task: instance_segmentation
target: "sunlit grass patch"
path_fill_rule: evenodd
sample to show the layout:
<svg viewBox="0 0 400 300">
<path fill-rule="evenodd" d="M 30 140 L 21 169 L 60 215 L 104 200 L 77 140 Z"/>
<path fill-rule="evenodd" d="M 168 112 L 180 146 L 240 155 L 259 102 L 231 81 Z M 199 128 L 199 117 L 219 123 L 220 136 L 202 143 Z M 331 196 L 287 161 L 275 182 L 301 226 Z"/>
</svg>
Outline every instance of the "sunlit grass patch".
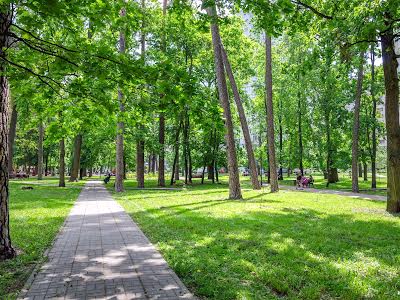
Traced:
<svg viewBox="0 0 400 300">
<path fill-rule="evenodd" d="M 10 223 L 12 243 L 18 250 L 19 254 L 16 259 L 10 260 L 0 263 L 0 299 L 14 299 L 37 263 L 41 263 L 44 259 L 43 255 L 46 249 L 50 247 L 54 239 L 70 210 L 79 193 L 83 183 L 67 183 L 67 188 L 59 188 L 55 186 L 48 186 L 54 183 L 57 179 L 49 179 L 36 183 L 36 179 L 24 180 L 14 180 L 10 182 Z M 27 190 L 21 188 L 25 186 L 32 186 L 33 189 Z"/>
<path fill-rule="evenodd" d="M 270 194 L 267 189 L 260 191 L 247 190 L 248 182 L 244 183 L 244 200 L 227 200 L 228 193 L 226 185 L 200 185 L 197 180 L 194 185 L 180 190 L 149 190 L 141 191 L 128 189 L 125 193 L 114 195 L 157 246 L 169 263 L 187 285 L 199 296 L 211 299 L 273 299 L 278 298 L 301 299 L 327 299 L 331 298 L 350 299 L 372 298 L 377 299 L 398 299 L 400 290 L 400 254 L 398 250 L 400 243 L 400 217 L 385 213 L 385 203 L 332 195 L 282 191 L 277 194 Z M 126 186 L 135 186 L 135 182 L 129 181 Z"/>
</svg>

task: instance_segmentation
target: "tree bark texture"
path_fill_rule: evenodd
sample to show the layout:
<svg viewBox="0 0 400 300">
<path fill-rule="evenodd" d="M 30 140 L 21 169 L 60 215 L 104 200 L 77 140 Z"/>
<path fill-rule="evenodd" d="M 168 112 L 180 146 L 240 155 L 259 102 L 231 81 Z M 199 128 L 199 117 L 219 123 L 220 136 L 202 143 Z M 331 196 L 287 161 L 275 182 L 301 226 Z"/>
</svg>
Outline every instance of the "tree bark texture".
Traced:
<svg viewBox="0 0 400 300">
<path fill-rule="evenodd" d="M 269 157 L 270 181 L 271 188 L 271 192 L 275 192 L 279 191 L 276 163 L 275 148 L 274 122 L 273 103 L 272 70 L 272 46 L 271 37 L 266 33 L 265 37 L 266 51 L 266 65 L 265 80 L 266 96 L 267 130 L 268 151 Z"/>
<path fill-rule="evenodd" d="M 119 116 L 117 124 L 116 147 L 116 163 L 115 186 L 116 193 L 123 192 L 124 188 L 124 182 L 123 184 L 125 171 L 124 164 L 124 129 L 125 125 L 123 119 L 122 121 L 122 116 L 125 110 L 124 105 L 124 96 L 121 89 L 119 89 L 118 94 L 118 99 L 120 116 Z M 119 52 L 124 55 L 126 47 L 125 33 L 121 29 L 119 37 Z M 123 18 L 126 16 L 126 9 L 122 8 L 119 15 Z"/>
<path fill-rule="evenodd" d="M 60 151 L 59 158 L 59 187 L 65 187 L 65 140 L 63 137 L 60 141 L 59 150 Z"/>
<path fill-rule="evenodd" d="M 303 148 L 303 142 L 302 123 L 302 118 L 301 93 L 299 88 L 298 95 L 298 130 L 299 150 L 299 166 L 300 172 L 302 176 L 304 175 L 303 156 L 304 149 Z M 298 79 L 299 83 L 300 81 L 300 76 Z"/>
<path fill-rule="evenodd" d="M 175 140 L 175 144 L 174 146 L 175 150 L 175 154 L 174 158 L 170 184 L 173 185 L 177 179 L 178 181 L 179 179 L 179 144 L 180 132 L 182 127 L 182 123 L 180 120 L 177 130 Z"/>
<path fill-rule="evenodd" d="M 381 37 L 382 57 L 385 82 L 385 89 L 386 93 L 385 98 L 386 125 L 387 139 L 387 211 L 393 213 L 400 213 L 400 133 L 399 110 L 399 80 L 397 70 L 398 64 L 394 48 L 394 34 L 392 29 L 388 29 Z"/>
<path fill-rule="evenodd" d="M 37 178 L 38 180 L 42 180 L 43 178 L 43 147 L 44 133 L 44 129 L 43 122 L 41 119 L 39 122 L 38 133 L 39 131 L 38 148 L 38 166 L 37 164 L 38 169 Z"/>
<path fill-rule="evenodd" d="M 211 18 L 211 29 L 214 52 L 214 58 L 218 90 L 220 103 L 223 109 L 224 113 L 226 133 L 225 136 L 227 151 L 227 155 L 229 178 L 229 199 L 242 199 L 239 175 L 234 136 L 234 131 L 230 106 L 229 97 L 225 75 L 221 47 L 221 43 L 219 31 L 217 15 L 215 6 L 206 8 L 208 16 Z"/>
<path fill-rule="evenodd" d="M 158 178 L 158 186 L 163 187 L 165 187 L 165 117 L 163 111 L 159 116 L 159 140 L 160 150 L 159 157 Z"/>
<path fill-rule="evenodd" d="M 145 152 L 145 143 L 142 137 L 140 136 L 136 143 L 136 165 L 137 187 L 140 188 L 145 188 L 145 179 L 144 181 L 145 173 L 145 156 L 144 158 Z M 146 45 L 145 40 L 146 37 L 145 32 L 145 22 L 144 18 L 145 14 L 145 0 L 141 0 L 141 7 L 143 11 L 143 17 L 141 27 L 141 36 L 140 40 L 141 46 L 141 57 L 143 61 L 143 66 L 145 66 Z M 141 101 L 143 98 L 141 95 Z M 143 126 L 140 127 L 143 129 Z"/>
<path fill-rule="evenodd" d="M 9 221 L 9 175 L 8 171 L 9 163 L 9 148 L 8 150 L 9 143 L 8 139 L 9 135 L 9 125 L 10 93 L 6 70 L 6 65 L 4 61 L 0 59 L 0 261 L 3 260 L 15 257 L 16 253 L 11 244 Z M 6 52 L 3 51 L 8 45 L 8 37 L 11 24 L 11 13 L 8 5 L 1 4 L 0 7 L 0 57 L 6 57 Z"/>
<path fill-rule="evenodd" d="M 137 187 L 140 188 L 144 188 L 145 184 L 144 179 L 144 172 L 145 174 L 144 166 L 145 160 L 144 151 L 145 146 L 144 141 L 140 140 L 136 143 L 136 163 L 137 183 Z"/>
<path fill-rule="evenodd" d="M 372 127 L 372 140 L 371 163 L 371 170 L 372 174 L 371 183 L 371 188 L 374 188 L 373 189 L 377 187 L 376 168 L 377 143 L 377 132 L 376 134 L 377 129 L 376 122 L 377 122 L 376 118 L 377 110 L 377 102 L 375 94 L 375 53 L 374 44 L 372 44 L 371 47 L 371 83 L 370 92 L 373 104 L 372 113 L 372 118 L 373 122 Z"/>
<path fill-rule="evenodd" d="M 360 111 L 362 91 L 363 80 L 364 74 L 363 70 L 364 62 L 364 52 L 361 52 L 357 78 L 357 85 L 355 97 L 354 110 L 354 116 L 352 136 L 352 190 L 355 194 L 359 192 L 359 188 L 357 172 L 359 151 L 359 142 L 360 120 Z"/>
<path fill-rule="evenodd" d="M 364 162 L 363 165 L 363 178 L 364 176 L 363 180 L 365 181 L 368 181 L 368 167 L 366 162 Z"/>
<path fill-rule="evenodd" d="M 81 149 L 82 143 L 82 136 L 83 135 L 79 134 L 75 137 L 74 146 L 73 163 L 70 176 L 69 182 L 73 182 L 77 180 L 78 178 L 80 166 Z"/>
<path fill-rule="evenodd" d="M 245 113 L 242 102 L 230 63 L 226 51 L 221 43 L 221 48 L 223 61 L 231 86 L 235 101 L 238 112 L 240 122 L 243 134 L 250 168 L 250 173 L 252 184 L 253 189 L 257 190 L 261 189 L 257 174 L 257 167 L 253 148 L 249 129 Z"/>
<path fill-rule="evenodd" d="M 158 186 L 165 187 L 165 116 L 164 112 L 160 112 L 159 117 L 159 144 L 160 148 L 158 166 Z M 163 24 L 162 25 L 163 29 L 162 40 L 162 51 L 165 52 L 167 47 L 166 44 L 165 24 L 167 12 L 167 8 L 168 0 L 163 0 L 163 16 L 162 20 Z M 162 102 L 163 95 L 161 99 Z"/>
<path fill-rule="evenodd" d="M 17 124 L 18 114 L 16 105 L 14 104 L 12 108 L 11 120 L 10 121 L 8 146 L 9 152 L 9 158 L 8 171 L 10 175 L 13 171 L 13 151 L 16 134 L 16 130 Z"/>
</svg>

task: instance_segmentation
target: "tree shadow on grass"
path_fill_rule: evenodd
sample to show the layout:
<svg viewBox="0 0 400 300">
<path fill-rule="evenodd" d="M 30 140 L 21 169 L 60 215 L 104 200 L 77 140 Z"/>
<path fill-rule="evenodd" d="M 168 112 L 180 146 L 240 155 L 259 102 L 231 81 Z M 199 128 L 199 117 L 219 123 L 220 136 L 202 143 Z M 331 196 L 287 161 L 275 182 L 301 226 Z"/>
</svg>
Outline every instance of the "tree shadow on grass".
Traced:
<svg viewBox="0 0 400 300">
<path fill-rule="evenodd" d="M 175 208 L 175 214 L 170 211 L 173 207 L 163 214 L 158 210 L 151 209 L 133 214 L 153 242 L 157 242 L 168 261 L 188 285 L 193 287 L 198 295 L 214 299 L 234 299 L 246 297 L 257 299 L 289 298 L 304 299 L 337 298 L 348 299 L 375 298 L 396 299 L 400 283 L 400 275 L 398 249 L 400 242 L 400 224 L 389 219 L 361 220 L 347 214 L 326 214 L 310 209 L 283 208 L 278 211 L 244 211 L 239 214 L 217 217 L 197 209 L 182 209 L 183 205 Z M 157 212 L 157 221 L 151 216 Z"/>
</svg>

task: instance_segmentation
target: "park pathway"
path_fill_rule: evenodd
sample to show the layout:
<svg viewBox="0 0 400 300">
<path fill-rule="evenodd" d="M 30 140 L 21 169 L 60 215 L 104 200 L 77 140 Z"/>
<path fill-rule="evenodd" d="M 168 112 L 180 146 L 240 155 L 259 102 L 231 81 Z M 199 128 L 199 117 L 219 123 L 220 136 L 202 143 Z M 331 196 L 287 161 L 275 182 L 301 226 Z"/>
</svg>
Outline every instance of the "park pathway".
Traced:
<svg viewBox="0 0 400 300">
<path fill-rule="evenodd" d="M 22 292 L 20 299 L 167 299 L 195 299 L 159 253 L 125 211 L 111 196 L 101 183 L 92 181 L 87 183 L 74 206 L 48 254 L 48 262 L 42 266 L 36 275 L 31 277 L 27 284 L 27 289 Z"/>
<path fill-rule="evenodd" d="M 282 185 L 280 187 L 284 190 L 288 190 L 292 191 L 303 192 L 317 193 L 324 194 L 332 194 L 350 197 L 353 198 L 357 198 L 376 201 L 381 201 L 385 202 L 387 201 L 387 197 L 386 196 L 357 193 L 350 192 L 337 190 L 320 189 L 310 188 L 304 188 L 298 189 L 294 186 Z"/>
</svg>

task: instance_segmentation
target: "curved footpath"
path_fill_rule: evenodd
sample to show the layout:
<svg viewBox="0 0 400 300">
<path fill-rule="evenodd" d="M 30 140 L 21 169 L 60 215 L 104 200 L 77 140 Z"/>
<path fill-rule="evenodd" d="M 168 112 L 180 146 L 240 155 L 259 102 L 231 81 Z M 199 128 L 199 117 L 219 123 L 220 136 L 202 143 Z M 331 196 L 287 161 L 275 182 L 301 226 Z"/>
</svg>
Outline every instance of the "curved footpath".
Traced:
<svg viewBox="0 0 400 300">
<path fill-rule="evenodd" d="M 92 181 L 86 184 L 48 254 L 48 262 L 41 267 L 39 271 L 33 274 L 26 285 L 19 298 L 32 300 L 43 299 L 166 299 L 195 299 L 159 253 L 125 211 L 111 196 L 101 182 Z"/>
</svg>

